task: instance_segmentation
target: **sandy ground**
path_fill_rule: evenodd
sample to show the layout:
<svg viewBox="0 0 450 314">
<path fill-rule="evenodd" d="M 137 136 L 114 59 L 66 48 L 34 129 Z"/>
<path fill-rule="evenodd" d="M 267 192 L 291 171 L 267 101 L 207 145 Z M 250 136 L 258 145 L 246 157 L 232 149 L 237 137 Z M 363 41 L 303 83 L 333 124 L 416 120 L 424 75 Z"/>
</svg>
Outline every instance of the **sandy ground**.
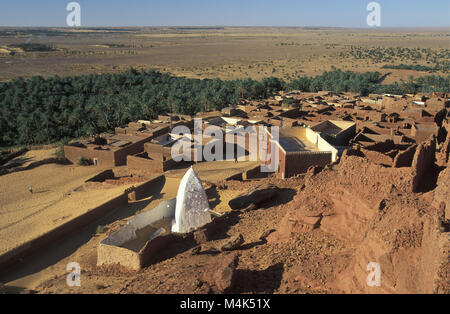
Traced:
<svg viewBox="0 0 450 314">
<path fill-rule="evenodd" d="M 99 172 L 99 168 L 71 166 L 47 165 L 31 170 L 0 177 L 1 182 L 8 188 L 1 190 L 2 207 L 0 212 L 2 219 L 0 226 L 1 244 L 2 251 L 6 251 L 14 246 L 39 235 L 80 214 L 95 206 L 104 202 L 123 192 L 127 186 L 112 187 L 107 189 L 80 189 L 76 192 L 72 191 L 82 185 L 85 180 Z M 118 209 L 117 213 L 110 217 L 104 222 L 96 222 L 82 230 L 78 236 L 63 243 L 56 249 L 33 258 L 33 262 L 9 273 L 1 280 L 11 286 L 32 289 L 44 281 L 64 271 L 62 259 L 66 264 L 71 262 L 62 257 L 68 256 L 89 240 L 96 238 L 95 233 L 96 226 L 111 224 L 123 225 L 135 215 L 153 208 L 163 201 L 176 197 L 180 181 L 188 168 L 183 168 L 169 172 L 163 185 L 154 187 L 148 192 L 149 198 L 132 203 Z M 203 182 L 218 182 L 257 165 L 252 162 L 239 163 L 229 162 L 201 163 L 193 166 Z M 237 190 L 220 190 L 210 199 L 211 209 L 220 212 L 225 212 L 230 210 L 228 202 L 243 191 Z M 45 156 L 44 152 L 33 152 L 34 155 Z M 34 191 L 32 195 L 28 190 L 28 186 L 32 186 Z M 53 261 L 58 261 L 60 265 L 55 265 Z M 16 182 L 20 182 L 19 188 Z"/>
<path fill-rule="evenodd" d="M 97 234 L 97 227 L 100 226 L 110 225 L 107 230 L 111 229 L 111 225 L 119 227 L 125 225 L 129 219 L 142 212 L 153 209 L 162 201 L 175 198 L 178 190 L 180 179 L 176 178 L 166 178 L 165 182 L 159 186 L 155 186 L 148 192 L 151 196 L 147 199 L 136 201 L 117 209 L 115 213 L 100 220 L 92 223 L 71 238 L 55 245 L 51 250 L 47 250 L 38 256 L 33 256 L 31 261 L 25 261 L 21 267 L 12 270 L 0 278 L 0 282 L 7 283 L 8 288 L 19 289 L 11 291 L 19 291 L 23 289 L 34 289 L 43 282 L 63 273 L 67 271 L 65 268 L 67 264 L 75 261 L 79 261 L 81 257 L 74 257 L 72 252 L 79 252 L 80 247 L 85 246 L 87 242 L 94 240 L 101 240 L 106 237 L 101 234 Z M 89 249 L 89 258 L 96 264 L 96 249 L 93 250 Z M 117 189 L 106 190 L 102 190 L 98 192 L 106 192 L 106 197 Z M 83 250 L 83 259 L 86 252 Z M 122 192 L 124 187 L 119 188 Z"/>
<path fill-rule="evenodd" d="M 64 29 L 60 35 L 36 38 L 31 34 L 26 38 L 33 38 L 33 42 L 54 45 L 58 51 L 40 53 L 36 52 L 18 53 L 14 56 L 4 55 L 0 59 L 0 80 L 8 80 L 19 76 L 28 77 L 35 75 L 50 76 L 79 75 L 99 73 L 118 73 L 126 70 L 131 66 L 140 69 L 148 69 L 153 68 L 176 75 L 197 78 L 245 79 L 249 77 L 260 80 L 265 77 L 275 76 L 288 80 L 305 75 L 315 75 L 331 70 L 332 66 L 345 70 L 360 71 L 379 71 L 386 62 L 374 63 L 369 59 L 340 58 L 340 53 L 351 51 L 351 47 L 397 47 L 443 49 L 448 49 L 448 29 L 389 29 L 375 30 L 341 29 L 269 28 L 242 28 L 228 27 L 220 30 L 189 30 L 148 28 L 127 30 L 120 33 L 75 31 L 68 35 Z M 4 36 L 0 38 L 5 45 L 24 42 L 22 37 Z M 408 78 L 403 72 L 396 70 L 388 70 L 396 77 Z M 427 72 L 411 71 L 415 77 L 427 75 Z M 409 63 L 413 60 L 399 61 L 395 63 Z"/>
<path fill-rule="evenodd" d="M 57 148 L 53 148 L 55 149 L 41 150 L 31 150 L 22 155 L 17 157 L 6 163 L 6 166 L 9 165 L 13 164 L 22 167 L 26 167 L 32 163 L 38 161 L 53 158 L 55 157 L 55 153 L 57 152 Z"/>
<path fill-rule="evenodd" d="M 0 254 L 42 234 L 83 213 L 119 195 L 132 184 L 117 186 L 99 190 L 91 189 L 76 189 L 82 185 L 84 181 L 102 171 L 103 169 L 96 167 L 85 167 L 49 164 L 32 169 L 0 176 L 0 226 Z M 54 150 L 47 150 L 29 151 L 24 155 L 16 158 L 12 162 L 23 162 L 25 166 L 31 162 L 53 157 Z M 32 193 L 28 190 L 32 187 Z"/>
</svg>

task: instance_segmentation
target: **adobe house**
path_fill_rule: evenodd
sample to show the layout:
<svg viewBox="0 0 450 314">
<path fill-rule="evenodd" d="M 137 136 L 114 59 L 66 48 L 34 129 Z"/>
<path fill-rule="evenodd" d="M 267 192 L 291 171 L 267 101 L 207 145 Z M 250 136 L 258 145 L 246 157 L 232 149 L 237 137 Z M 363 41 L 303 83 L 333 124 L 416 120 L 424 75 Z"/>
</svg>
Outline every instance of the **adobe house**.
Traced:
<svg viewBox="0 0 450 314">
<path fill-rule="evenodd" d="M 352 122 L 344 121 L 332 120 L 328 120 L 311 127 L 312 130 L 319 133 L 321 137 L 325 139 L 329 143 L 335 146 L 345 146 L 349 143 L 347 142 L 354 137 L 356 133 L 356 123 Z"/>
<path fill-rule="evenodd" d="M 128 127 L 124 128 L 117 128 L 115 134 L 102 134 L 95 137 L 88 141 L 77 142 L 64 146 L 64 152 L 67 159 L 76 165 L 82 157 L 88 160 L 93 164 L 103 167 L 112 167 L 126 165 L 127 156 L 139 153 L 144 150 L 144 144 L 150 141 L 155 137 L 169 132 L 169 127 L 164 125 L 155 126 L 147 125 L 143 123 L 130 123 Z"/>
<path fill-rule="evenodd" d="M 144 151 L 137 154 L 127 156 L 127 166 L 130 174 L 141 176 L 148 176 L 164 172 L 173 168 L 178 163 L 172 159 L 171 150 L 172 146 L 180 139 L 172 137 L 170 134 L 165 134 L 149 142 L 144 144 Z"/>
<path fill-rule="evenodd" d="M 241 109 L 232 107 L 227 107 L 229 108 L 223 108 L 221 112 L 223 116 L 228 117 L 241 117 L 245 118 L 247 117 L 247 113 Z"/>
<path fill-rule="evenodd" d="M 280 128 L 279 141 L 274 140 L 270 130 L 266 129 L 267 134 L 270 141 L 268 141 L 267 153 L 271 154 L 272 144 L 272 140 L 278 149 L 279 165 L 276 171 L 276 176 L 283 179 L 297 175 L 306 173 L 311 166 L 324 166 L 337 161 L 338 150 L 321 137 L 320 134 L 308 127 L 294 127 L 292 128 Z"/>
</svg>

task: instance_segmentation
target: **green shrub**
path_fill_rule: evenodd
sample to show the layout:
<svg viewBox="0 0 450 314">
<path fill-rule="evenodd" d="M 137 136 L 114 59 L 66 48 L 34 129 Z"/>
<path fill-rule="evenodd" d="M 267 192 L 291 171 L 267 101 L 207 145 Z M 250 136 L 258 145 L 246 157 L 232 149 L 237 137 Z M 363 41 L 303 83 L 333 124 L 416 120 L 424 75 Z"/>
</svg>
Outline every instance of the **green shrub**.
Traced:
<svg viewBox="0 0 450 314">
<path fill-rule="evenodd" d="M 87 166 L 92 165 L 92 162 L 88 159 L 84 157 L 81 157 L 78 162 L 78 165 L 81 166 Z"/>
</svg>

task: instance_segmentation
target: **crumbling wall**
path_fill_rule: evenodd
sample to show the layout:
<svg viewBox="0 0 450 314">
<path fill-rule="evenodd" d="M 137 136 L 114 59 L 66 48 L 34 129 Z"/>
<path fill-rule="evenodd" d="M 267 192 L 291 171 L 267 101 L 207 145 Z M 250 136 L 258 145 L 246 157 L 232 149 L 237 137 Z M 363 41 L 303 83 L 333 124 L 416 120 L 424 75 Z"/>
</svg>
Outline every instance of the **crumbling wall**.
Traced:
<svg viewBox="0 0 450 314">
<path fill-rule="evenodd" d="M 424 178 L 426 176 L 427 172 L 434 163 L 435 162 L 436 148 L 436 139 L 433 137 L 430 141 L 420 144 L 417 149 L 413 161 L 412 165 L 412 169 L 414 176 L 413 187 L 413 191 L 417 192 L 419 188 L 421 182 Z"/>
<path fill-rule="evenodd" d="M 434 192 L 434 197 L 435 207 L 440 207 L 442 203 L 444 208 L 445 214 L 445 219 L 450 221 L 450 162 L 449 162 L 446 169 L 441 172 L 438 179 L 437 186 Z"/>
<path fill-rule="evenodd" d="M 438 215 L 433 216 L 428 215 L 424 217 L 424 226 L 421 251 L 420 268 L 420 280 L 423 287 L 421 293 L 449 293 L 450 291 L 449 271 L 448 266 L 450 261 L 449 250 L 449 243 L 448 239 L 449 233 L 444 233 L 440 230 L 442 221 Z"/>
<path fill-rule="evenodd" d="M 364 186 L 365 190 L 370 189 L 386 195 L 388 195 L 393 187 L 397 188 L 399 191 L 408 192 L 412 191 L 414 177 L 410 168 L 388 168 L 372 163 L 366 159 L 361 157 L 344 155 L 341 159 L 338 172 L 341 184 L 353 186 L 357 183 Z"/>
<path fill-rule="evenodd" d="M 298 174 L 302 174 L 306 173 L 308 169 L 312 166 L 325 166 L 332 163 L 332 152 L 296 152 L 294 153 L 287 153 L 286 157 L 285 172 L 285 178 L 289 178 Z"/>
<path fill-rule="evenodd" d="M 417 147 L 417 145 L 413 145 L 406 150 L 402 152 L 399 152 L 397 156 L 395 158 L 393 163 L 393 167 L 397 168 L 406 167 L 411 167 L 415 154 Z"/>
<path fill-rule="evenodd" d="M 373 151 L 384 153 L 391 151 L 396 148 L 396 146 L 394 142 L 390 139 L 385 139 L 387 140 L 377 142 L 373 144 L 365 146 L 365 149 Z"/>
<path fill-rule="evenodd" d="M 437 155 L 436 157 L 439 165 L 446 165 L 449 160 L 450 148 L 450 127 L 446 126 L 448 127 L 445 129 L 447 133 L 446 139 L 444 140 L 440 146 L 440 151 Z"/>
<path fill-rule="evenodd" d="M 369 150 L 362 148 L 361 147 L 360 151 L 367 159 L 374 163 L 388 166 L 392 166 L 393 165 L 393 161 L 391 157 L 385 154 L 375 151 Z"/>
</svg>

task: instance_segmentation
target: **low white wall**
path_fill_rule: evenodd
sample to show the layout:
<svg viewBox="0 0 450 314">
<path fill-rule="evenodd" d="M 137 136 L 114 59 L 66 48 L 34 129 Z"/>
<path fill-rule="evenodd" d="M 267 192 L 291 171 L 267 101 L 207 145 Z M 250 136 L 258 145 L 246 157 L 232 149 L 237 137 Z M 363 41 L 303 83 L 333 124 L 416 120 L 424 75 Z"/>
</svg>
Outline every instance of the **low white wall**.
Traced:
<svg viewBox="0 0 450 314">
<path fill-rule="evenodd" d="M 149 225 L 158 221 L 165 218 L 171 218 L 175 216 L 176 199 L 172 199 L 161 203 L 153 209 L 140 214 L 136 216 L 128 222 L 126 226 L 122 227 L 119 231 L 111 235 L 107 238 L 102 241 L 101 244 L 119 246 L 132 239 L 136 238 L 136 231 L 144 228 Z"/>
<path fill-rule="evenodd" d="M 119 231 L 111 235 L 102 241 L 98 247 L 97 252 L 97 266 L 116 264 L 133 269 L 139 269 L 141 264 L 140 253 L 120 247 L 122 245 L 127 242 L 136 238 L 136 231 L 144 228 L 156 222 L 165 218 L 170 218 L 175 217 L 176 199 L 171 199 L 173 200 L 164 201 L 153 209 L 138 215 L 129 221 L 126 226 L 122 227 Z"/>
<path fill-rule="evenodd" d="M 336 149 L 330 144 L 320 136 L 318 136 L 318 147 L 320 151 L 329 152 L 333 153 L 332 154 L 332 162 L 335 162 L 337 159 L 338 154 L 338 150 Z"/>
<path fill-rule="evenodd" d="M 318 133 L 314 131 L 310 128 L 306 128 L 306 132 L 305 134 L 307 139 L 313 143 L 318 147 L 319 151 L 326 152 L 331 152 L 332 154 L 332 162 L 336 162 L 338 154 L 338 150 L 335 148 L 320 136 L 319 133 Z"/>
<path fill-rule="evenodd" d="M 306 138 L 315 145 L 318 145 L 318 133 L 317 133 L 310 128 L 306 128 L 305 133 Z"/>
</svg>

